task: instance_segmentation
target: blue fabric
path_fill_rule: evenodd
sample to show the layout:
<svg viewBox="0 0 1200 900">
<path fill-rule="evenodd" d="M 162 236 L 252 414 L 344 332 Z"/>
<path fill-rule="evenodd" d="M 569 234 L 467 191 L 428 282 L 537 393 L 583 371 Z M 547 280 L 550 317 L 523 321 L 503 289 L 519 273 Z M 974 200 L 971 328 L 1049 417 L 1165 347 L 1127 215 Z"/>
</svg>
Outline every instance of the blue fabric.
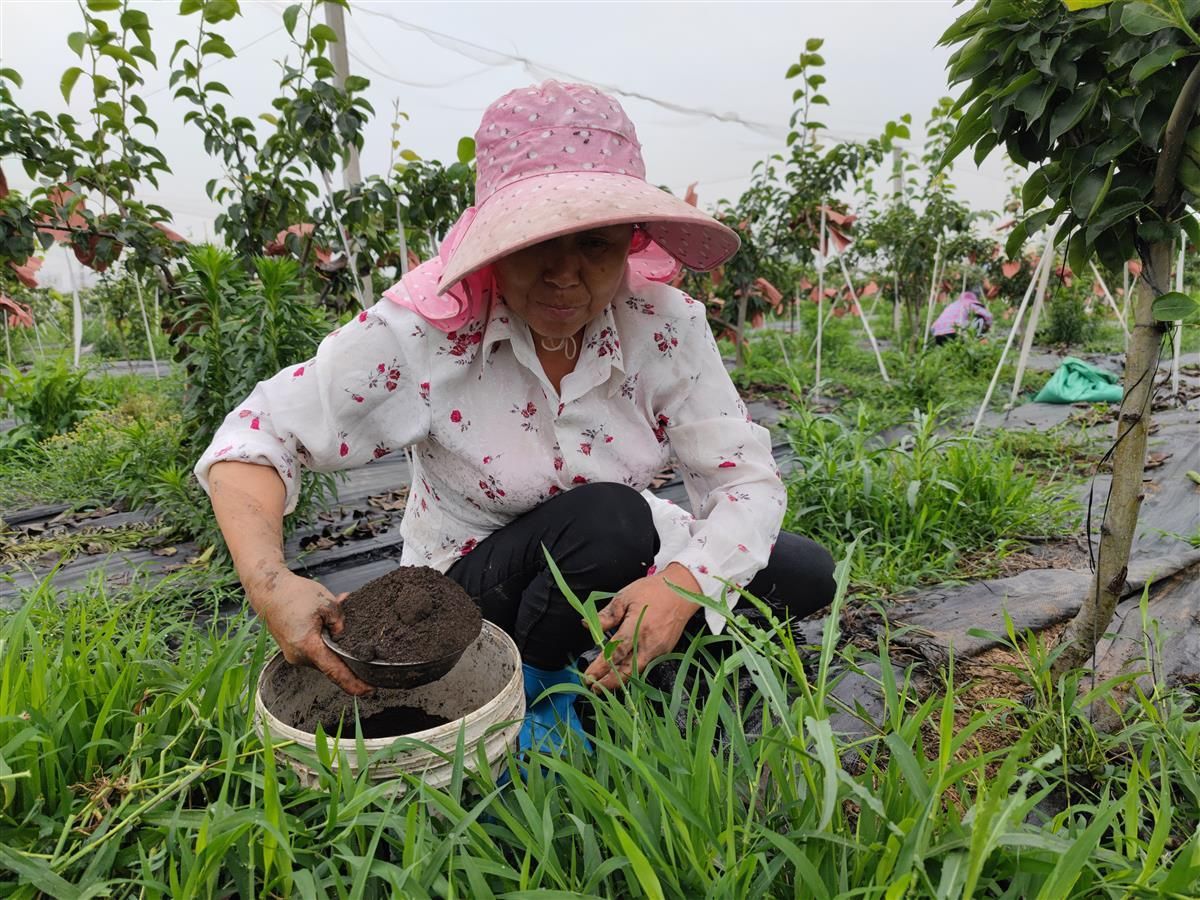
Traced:
<svg viewBox="0 0 1200 900">
<path fill-rule="evenodd" d="M 576 693 L 556 692 L 546 696 L 542 696 L 549 687 L 566 684 L 578 685 L 582 683 L 578 670 L 573 667 L 556 670 L 543 670 L 523 663 L 526 714 L 518 739 L 518 752 L 522 753 L 535 746 L 543 752 L 558 753 L 563 746 L 567 730 L 572 730 L 590 753 L 591 746 L 575 708 Z"/>
</svg>

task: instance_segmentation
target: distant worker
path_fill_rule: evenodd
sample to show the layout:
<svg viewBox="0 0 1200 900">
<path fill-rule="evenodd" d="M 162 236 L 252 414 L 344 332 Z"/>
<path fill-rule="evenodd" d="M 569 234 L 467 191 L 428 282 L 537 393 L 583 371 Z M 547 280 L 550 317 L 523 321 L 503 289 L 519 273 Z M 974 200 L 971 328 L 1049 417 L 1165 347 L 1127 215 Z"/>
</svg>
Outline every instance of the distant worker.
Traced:
<svg viewBox="0 0 1200 900">
<path fill-rule="evenodd" d="M 994 316 L 972 291 L 963 291 L 958 299 L 948 305 L 933 324 L 932 332 L 936 344 L 943 344 L 959 334 L 968 331 L 980 336 L 990 330 Z"/>
</svg>

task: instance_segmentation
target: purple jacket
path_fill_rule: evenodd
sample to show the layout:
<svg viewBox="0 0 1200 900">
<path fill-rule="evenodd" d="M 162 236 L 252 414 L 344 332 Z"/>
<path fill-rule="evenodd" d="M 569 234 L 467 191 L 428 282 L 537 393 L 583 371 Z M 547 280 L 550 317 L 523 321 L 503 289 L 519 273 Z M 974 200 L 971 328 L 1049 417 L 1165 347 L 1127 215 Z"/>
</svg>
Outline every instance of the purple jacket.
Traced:
<svg viewBox="0 0 1200 900">
<path fill-rule="evenodd" d="M 980 333 L 990 330 L 994 317 L 985 306 L 981 304 L 973 292 L 964 292 L 958 299 L 947 305 L 944 311 L 939 315 L 932 328 L 933 336 L 950 335 L 970 328 L 975 317 L 982 319 Z"/>
</svg>

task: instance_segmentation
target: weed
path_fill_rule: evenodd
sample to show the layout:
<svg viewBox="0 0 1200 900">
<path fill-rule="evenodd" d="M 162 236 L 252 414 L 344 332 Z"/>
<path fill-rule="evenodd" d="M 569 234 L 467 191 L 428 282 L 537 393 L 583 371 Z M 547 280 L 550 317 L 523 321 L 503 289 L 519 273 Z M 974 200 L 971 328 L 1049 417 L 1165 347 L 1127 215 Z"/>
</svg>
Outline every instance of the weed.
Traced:
<svg viewBox="0 0 1200 900">
<path fill-rule="evenodd" d="M 1033 476 L 1020 472 L 1015 456 L 999 453 L 985 441 L 942 434 L 942 418 L 932 413 L 914 413 L 909 436 L 898 446 L 880 446 L 872 438 L 867 413 L 860 404 L 855 420 L 800 411 L 786 423 L 797 460 L 797 474 L 789 480 L 789 506 L 785 527 L 822 541 L 838 556 L 856 534 L 866 532 L 854 551 L 853 581 L 862 587 L 887 592 L 954 575 L 963 555 L 989 549 L 997 561 L 1016 546 L 1019 536 L 1051 533 L 1064 526 L 1070 503 L 1044 490 Z"/>
</svg>

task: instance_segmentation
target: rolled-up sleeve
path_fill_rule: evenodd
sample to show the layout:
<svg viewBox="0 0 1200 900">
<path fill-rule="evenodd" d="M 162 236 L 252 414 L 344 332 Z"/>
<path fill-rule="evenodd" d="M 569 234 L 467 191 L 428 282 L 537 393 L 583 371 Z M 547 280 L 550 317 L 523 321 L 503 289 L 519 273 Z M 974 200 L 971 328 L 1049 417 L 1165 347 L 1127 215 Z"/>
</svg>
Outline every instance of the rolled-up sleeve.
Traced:
<svg viewBox="0 0 1200 900">
<path fill-rule="evenodd" d="M 666 436 L 684 472 L 685 484 L 695 518 L 691 525 L 691 540 L 672 560 L 688 567 L 708 597 L 721 597 L 725 580 L 744 587 L 766 565 L 784 517 L 787 495 L 772 453 L 769 431 L 752 422 L 729 376 L 703 316 L 690 320 L 686 337 L 679 342 L 690 349 L 684 358 L 677 402 L 666 408 Z M 719 614 L 706 610 L 706 618 L 714 631 L 721 631 L 724 620 Z"/>
<path fill-rule="evenodd" d="M 285 368 L 270 379 L 258 383 L 248 397 L 228 414 L 193 470 L 205 492 L 209 491 L 208 473 L 214 463 L 231 460 L 273 466 L 286 486 L 286 512 L 293 512 L 299 496 L 301 467 L 325 473 L 361 466 L 421 440 L 429 430 L 428 393 L 424 359 L 401 342 L 394 304 L 383 301 L 324 338 L 314 358 Z"/>
</svg>

